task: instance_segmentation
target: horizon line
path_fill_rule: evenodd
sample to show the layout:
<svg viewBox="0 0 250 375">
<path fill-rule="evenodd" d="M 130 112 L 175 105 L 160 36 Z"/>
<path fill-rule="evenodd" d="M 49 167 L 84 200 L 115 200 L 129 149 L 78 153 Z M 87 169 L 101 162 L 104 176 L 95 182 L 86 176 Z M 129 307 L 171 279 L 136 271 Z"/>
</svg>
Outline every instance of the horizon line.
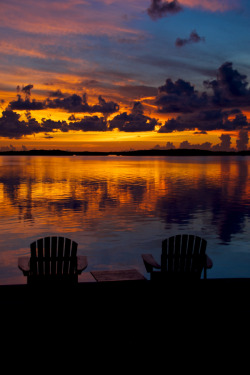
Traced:
<svg viewBox="0 0 250 375">
<path fill-rule="evenodd" d="M 210 150 L 198 149 L 194 148 L 192 149 L 179 148 L 175 149 L 151 149 L 139 150 L 117 151 L 73 151 L 58 149 L 42 149 L 20 150 L 12 150 L 0 151 L 0 155 L 52 155 L 66 155 L 71 156 L 84 155 L 100 155 L 106 156 L 113 155 L 117 155 L 148 156 L 176 156 L 189 155 L 193 156 L 218 155 L 250 155 L 250 149 L 240 151 L 232 150 L 227 151 L 219 150 Z"/>
</svg>

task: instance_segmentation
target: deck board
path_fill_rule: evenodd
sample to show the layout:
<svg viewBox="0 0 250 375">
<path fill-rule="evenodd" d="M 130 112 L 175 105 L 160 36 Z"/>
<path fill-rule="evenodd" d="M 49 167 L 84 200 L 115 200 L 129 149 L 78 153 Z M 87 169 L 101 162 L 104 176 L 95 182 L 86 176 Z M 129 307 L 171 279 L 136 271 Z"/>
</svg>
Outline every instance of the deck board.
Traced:
<svg viewBox="0 0 250 375">
<path fill-rule="evenodd" d="M 108 271 L 110 270 L 98 271 L 92 271 L 91 273 L 97 282 L 106 282 L 121 281 L 125 281 L 146 280 L 144 276 L 138 271 L 135 269 L 128 269 L 126 270 L 114 270 Z"/>
</svg>

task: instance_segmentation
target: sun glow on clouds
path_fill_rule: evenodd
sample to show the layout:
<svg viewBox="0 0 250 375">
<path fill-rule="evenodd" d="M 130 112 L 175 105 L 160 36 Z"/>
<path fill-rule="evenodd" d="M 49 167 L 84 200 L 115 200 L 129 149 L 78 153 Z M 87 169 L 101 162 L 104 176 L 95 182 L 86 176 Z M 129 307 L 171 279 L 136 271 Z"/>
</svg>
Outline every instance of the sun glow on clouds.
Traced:
<svg viewBox="0 0 250 375">
<path fill-rule="evenodd" d="M 0 21 L 2 25 L 6 25 L 14 30 L 20 30 L 24 32 L 42 35 L 59 36 L 64 36 L 68 34 L 106 35 L 111 36 L 115 33 L 137 33 L 137 31 L 129 28 L 122 24 L 122 12 L 118 18 L 115 7 L 102 5 L 102 1 L 98 1 L 86 2 L 88 1 L 79 2 L 49 1 L 49 0 L 37 2 L 25 0 L 26 7 L 23 7 L 23 4 L 17 1 L 7 2 L 1 5 Z M 30 12 L 27 15 L 27 6 Z"/>
<path fill-rule="evenodd" d="M 0 63 L 0 90 L 1 110 L 10 108 L 21 117 L 16 120 L 17 137 L 13 134 L 13 143 L 20 145 L 26 138 L 28 146 L 51 148 L 62 145 L 66 149 L 75 147 L 79 148 L 81 143 L 90 149 L 101 147 L 111 149 L 150 148 L 158 144 L 162 147 L 169 141 L 177 145 L 189 137 L 190 141 L 198 143 L 206 142 L 217 143 L 225 122 L 229 120 L 229 132 L 235 137 L 234 121 L 236 117 L 246 128 L 249 113 L 248 106 L 239 104 L 231 107 L 215 106 L 213 102 L 219 92 L 220 99 L 227 101 L 230 87 L 223 86 L 223 80 L 228 73 L 247 99 L 249 94 L 246 89 L 244 76 L 229 66 L 224 78 L 220 81 L 211 72 L 223 66 L 218 57 L 211 69 L 208 63 L 209 53 L 203 58 L 203 64 L 199 69 L 211 92 L 207 97 L 193 87 L 193 78 L 197 79 L 197 68 L 186 62 L 192 52 L 192 62 L 203 57 L 199 48 L 206 48 L 205 38 L 199 40 L 198 32 L 195 43 L 187 43 L 194 21 L 189 19 L 181 25 L 178 20 L 179 11 L 185 17 L 185 11 L 194 9 L 206 17 L 214 12 L 221 14 L 240 5 L 241 1 L 229 0 L 178 0 L 136 0 L 60 0 L 23 1 L 11 0 L 1 4 L 0 22 L 2 31 L 0 39 L 2 57 Z M 170 3 L 178 4 L 178 11 L 165 15 L 161 19 L 162 33 L 158 26 L 158 20 L 152 20 L 146 10 L 153 4 L 159 12 L 162 6 Z M 31 95 L 18 101 L 17 85 L 23 87 L 34 84 Z M 186 33 L 180 48 L 174 44 L 180 30 L 186 27 Z M 7 122 L 0 118 L 2 141 L 6 145 Z M 106 107 L 115 104 L 119 109 L 104 112 Z M 42 123 L 51 126 L 51 132 L 42 130 Z M 33 110 L 35 104 L 40 104 L 40 110 Z M 98 111 L 93 110 L 98 104 L 102 108 Z M 7 112 L 5 116 L 8 121 L 11 113 Z M 171 23 L 171 17 L 175 17 L 176 23 Z M 154 43 L 163 47 L 155 49 Z M 217 93 L 215 81 L 220 89 Z M 96 131 L 90 131 L 92 124 Z M 171 79 L 171 71 L 176 78 Z M 75 101 L 80 102 L 79 106 L 75 105 Z M 83 100 L 85 94 L 87 99 Z"/>
<path fill-rule="evenodd" d="M 214 11 L 225 11 L 234 9 L 239 7 L 239 5 L 240 1 L 232 0 L 183 0 L 179 0 L 180 1 L 178 2 L 184 6 L 201 8 L 207 10 Z"/>
</svg>

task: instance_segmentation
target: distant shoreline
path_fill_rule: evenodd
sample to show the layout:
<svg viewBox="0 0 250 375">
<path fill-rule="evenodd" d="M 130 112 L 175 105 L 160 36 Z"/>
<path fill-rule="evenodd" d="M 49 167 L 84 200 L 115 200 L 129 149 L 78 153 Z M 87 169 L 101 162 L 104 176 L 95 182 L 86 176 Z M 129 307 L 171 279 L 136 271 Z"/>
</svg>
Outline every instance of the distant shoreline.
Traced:
<svg viewBox="0 0 250 375">
<path fill-rule="evenodd" d="M 6 155 L 10 156 L 14 155 L 35 156 L 82 156 L 246 156 L 250 155 L 250 150 L 237 152 L 231 151 L 228 152 L 224 151 L 212 151 L 196 149 L 181 149 L 159 150 L 153 150 L 155 149 L 147 150 L 123 151 L 109 152 L 81 151 L 79 152 L 59 150 L 46 150 L 40 149 L 42 150 L 16 151 L 1 151 L 0 155 Z"/>
</svg>

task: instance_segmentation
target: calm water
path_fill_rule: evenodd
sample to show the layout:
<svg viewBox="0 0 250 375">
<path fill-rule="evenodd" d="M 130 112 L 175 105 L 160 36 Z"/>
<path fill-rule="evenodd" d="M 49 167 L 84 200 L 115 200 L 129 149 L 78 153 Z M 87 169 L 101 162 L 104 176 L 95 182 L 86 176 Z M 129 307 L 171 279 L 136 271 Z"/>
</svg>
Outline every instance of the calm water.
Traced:
<svg viewBox="0 0 250 375">
<path fill-rule="evenodd" d="M 35 239 L 48 235 L 62 235 L 70 237 L 79 243 L 79 254 L 88 256 L 89 265 L 87 271 L 102 269 L 118 269 L 134 267 L 146 275 L 140 253 L 151 252 L 159 261 L 162 239 L 177 233 L 191 233 L 203 236 L 208 242 L 207 252 L 213 260 L 214 268 L 208 271 L 208 277 L 250 277 L 250 180 L 250 157 L 244 157 L 77 157 L 1 156 L 0 161 L 0 199 L 1 203 L 0 224 L 0 284 L 26 282 L 17 266 L 17 256 L 29 254 L 29 244 Z"/>
</svg>

